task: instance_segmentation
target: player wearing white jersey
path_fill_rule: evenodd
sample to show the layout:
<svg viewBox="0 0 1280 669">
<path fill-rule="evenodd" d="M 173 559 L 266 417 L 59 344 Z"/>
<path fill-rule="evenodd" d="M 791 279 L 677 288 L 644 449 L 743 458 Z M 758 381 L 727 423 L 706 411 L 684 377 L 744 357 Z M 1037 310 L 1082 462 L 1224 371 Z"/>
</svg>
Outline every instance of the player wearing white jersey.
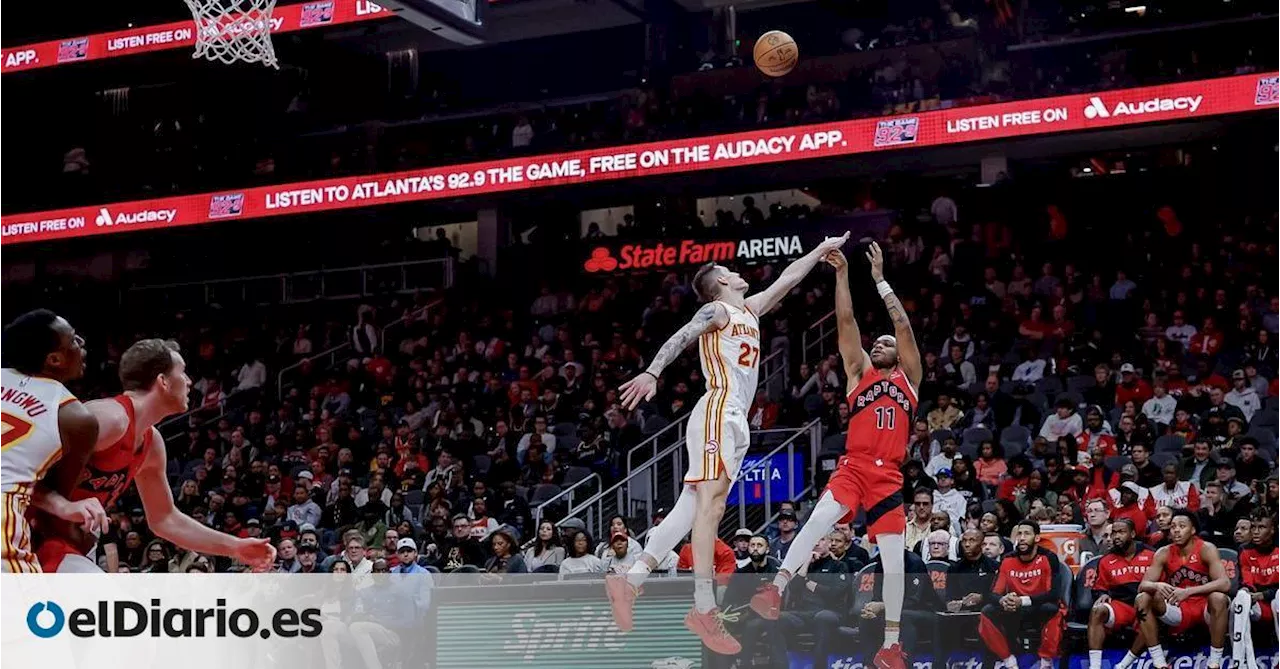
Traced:
<svg viewBox="0 0 1280 669">
<path fill-rule="evenodd" d="M 696 272 L 692 286 L 704 304 L 690 322 L 664 343 L 646 370 L 621 386 L 621 402 L 628 411 L 656 395 L 660 373 L 696 340 L 708 389 L 690 414 L 686 443 L 690 462 L 683 491 L 664 520 L 649 531 L 645 550 L 626 575 L 611 575 L 605 579 L 615 621 L 621 631 L 633 630 L 633 604 L 641 584 L 659 561 L 655 556 L 666 556 L 691 530 L 695 581 L 695 602 L 684 623 L 713 652 L 736 656 L 742 647 L 725 629 L 712 589 L 714 543 L 730 486 L 736 477 L 749 444 L 748 412 L 756 389 L 761 348 L 759 319 L 785 297 L 830 251 L 840 248 L 849 238 L 848 234 L 827 240 L 785 269 L 771 286 L 747 298 L 748 283 L 737 273 L 711 262 Z"/>
<path fill-rule="evenodd" d="M 97 440 L 97 421 L 63 383 L 82 377 L 85 367 L 84 343 L 67 321 L 48 310 L 35 310 L 17 318 L 3 330 L 4 366 L 0 373 L 0 494 L 3 498 L 0 521 L 0 571 L 7 573 L 39 573 L 41 569 L 32 546 L 31 530 L 25 514 L 32 503 L 64 520 L 81 523 L 91 531 L 105 529 L 108 520 L 98 501 L 70 502 L 61 495 L 49 495 L 49 491 L 69 490 Z M 55 479 L 46 481 L 45 477 L 61 459 L 68 466 L 58 467 Z"/>
</svg>

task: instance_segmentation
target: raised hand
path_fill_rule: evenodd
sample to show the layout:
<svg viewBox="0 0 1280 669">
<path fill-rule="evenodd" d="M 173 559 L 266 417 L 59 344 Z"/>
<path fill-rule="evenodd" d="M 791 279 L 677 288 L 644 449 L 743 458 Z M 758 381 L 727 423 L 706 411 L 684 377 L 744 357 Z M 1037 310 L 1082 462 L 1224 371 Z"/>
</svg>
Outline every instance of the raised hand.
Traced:
<svg viewBox="0 0 1280 669">
<path fill-rule="evenodd" d="M 619 390 L 621 391 L 620 400 L 624 408 L 629 411 L 634 410 L 640 402 L 652 400 L 657 391 L 657 378 L 654 374 L 647 372 L 642 372 L 620 386 Z"/>
<path fill-rule="evenodd" d="M 833 249 L 823 258 L 825 262 L 833 267 L 838 272 L 842 272 L 847 271 L 848 266 L 847 259 L 840 249 Z"/>
<path fill-rule="evenodd" d="M 870 265 L 870 272 L 874 281 L 878 282 L 884 280 L 883 267 L 883 256 L 882 251 L 878 244 L 873 241 L 869 247 L 866 257 Z"/>
<path fill-rule="evenodd" d="M 838 237 L 831 237 L 827 238 L 816 247 L 819 257 L 824 257 L 832 251 L 840 249 L 847 241 L 851 233 L 847 232 Z"/>
</svg>

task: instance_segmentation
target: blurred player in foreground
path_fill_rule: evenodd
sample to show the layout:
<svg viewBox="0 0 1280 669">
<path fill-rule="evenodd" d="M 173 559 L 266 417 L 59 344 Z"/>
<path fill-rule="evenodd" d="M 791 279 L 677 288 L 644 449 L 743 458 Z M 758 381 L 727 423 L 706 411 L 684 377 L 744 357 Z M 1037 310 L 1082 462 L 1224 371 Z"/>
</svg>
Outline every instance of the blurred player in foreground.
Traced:
<svg viewBox="0 0 1280 669">
<path fill-rule="evenodd" d="M 131 346 L 120 359 L 119 374 L 124 393 L 111 398 L 92 401 L 85 405 L 97 420 L 99 428 L 94 452 L 79 473 L 77 482 L 69 497 L 71 501 L 97 499 L 104 508 L 109 508 L 136 479 L 150 529 L 158 536 L 190 551 L 231 557 L 263 571 L 275 561 L 275 551 L 267 538 L 240 538 L 209 528 L 176 509 L 166 474 L 167 457 L 164 441 L 155 425 L 165 418 L 187 410 L 190 380 L 185 373 L 185 363 L 175 342 L 156 339 L 144 339 Z M 42 540 L 36 552 L 47 571 L 61 573 L 96 573 L 101 571 L 88 556 L 98 538 L 81 527 L 55 518 L 39 520 Z"/>
<path fill-rule="evenodd" d="M 723 655 L 740 654 L 742 645 L 727 632 L 713 593 L 714 544 L 730 486 L 736 478 L 750 442 L 747 415 L 757 389 L 761 339 L 758 318 L 773 308 L 830 252 L 845 244 L 849 233 L 826 240 L 784 270 L 771 286 L 747 298 L 748 283 L 737 273 L 711 262 L 696 272 L 692 286 L 704 304 L 690 322 L 664 343 L 647 369 L 621 386 L 623 407 L 630 410 L 657 394 L 659 374 L 693 342 L 698 341 L 702 372 L 707 381 L 706 392 L 693 408 L 687 425 L 688 470 L 682 492 L 666 518 L 649 532 L 646 548 L 627 574 L 607 576 L 606 585 L 618 629 L 627 632 L 633 630 L 633 605 L 642 583 L 659 562 L 658 556 L 666 556 L 691 529 L 695 583 L 695 603 L 685 619 L 686 627 L 699 636 L 709 649 Z"/>
<path fill-rule="evenodd" d="M 51 311 L 40 309 L 21 315 L 3 330 L 4 369 L 0 373 L 0 451 L 0 491 L 3 495 L 0 570 L 6 573 L 37 573 L 42 571 L 32 545 L 32 536 L 26 516 L 30 504 L 43 509 L 63 520 L 83 524 L 88 531 L 104 529 L 108 521 L 102 505 L 95 499 L 69 503 L 59 495 L 47 495 L 49 487 L 69 490 L 75 483 L 75 472 L 89 457 L 98 435 L 97 422 L 86 408 L 63 384 L 81 377 L 85 369 L 85 343 L 68 322 Z M 59 480 L 45 480 L 46 475 L 61 459 L 71 473 Z"/>
<path fill-rule="evenodd" d="M 845 453 L 803 528 L 790 545 L 775 580 L 752 599 L 751 606 L 762 618 L 777 620 L 787 582 L 805 565 L 816 542 L 839 522 L 850 522 L 859 508 L 866 509 L 867 534 L 879 545 L 884 571 L 885 636 L 873 663 L 881 669 L 903 669 L 906 660 L 899 641 L 904 591 L 904 542 L 905 518 L 902 493 L 903 479 L 901 471 L 917 403 L 916 391 L 922 375 L 920 355 L 907 313 L 883 276 L 883 257 L 880 247 L 872 241 L 867 253 L 872 278 L 894 324 L 895 336 L 883 335 L 875 341 L 869 356 L 862 348 L 861 334 L 853 310 L 846 257 L 837 249 L 825 258 L 836 270 L 835 302 L 839 347 L 845 368 L 850 413 Z"/>
</svg>

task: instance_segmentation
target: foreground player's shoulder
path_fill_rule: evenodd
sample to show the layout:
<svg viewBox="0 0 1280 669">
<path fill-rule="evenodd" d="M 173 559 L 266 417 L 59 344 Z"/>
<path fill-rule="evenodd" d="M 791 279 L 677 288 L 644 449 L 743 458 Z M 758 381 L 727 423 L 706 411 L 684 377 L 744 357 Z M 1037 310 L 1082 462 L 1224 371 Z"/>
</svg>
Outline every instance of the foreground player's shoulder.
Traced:
<svg viewBox="0 0 1280 669">
<path fill-rule="evenodd" d="M 106 398 L 89 401 L 83 405 L 97 422 L 99 430 L 98 441 L 112 443 L 124 437 L 128 430 L 131 419 L 124 407 L 113 398 Z"/>
<path fill-rule="evenodd" d="M 99 422 L 86 406 L 85 404 L 72 397 L 67 401 L 62 402 L 58 409 L 58 429 L 64 436 L 68 436 L 77 441 L 86 440 L 91 444 L 96 442 L 100 431 Z"/>
</svg>

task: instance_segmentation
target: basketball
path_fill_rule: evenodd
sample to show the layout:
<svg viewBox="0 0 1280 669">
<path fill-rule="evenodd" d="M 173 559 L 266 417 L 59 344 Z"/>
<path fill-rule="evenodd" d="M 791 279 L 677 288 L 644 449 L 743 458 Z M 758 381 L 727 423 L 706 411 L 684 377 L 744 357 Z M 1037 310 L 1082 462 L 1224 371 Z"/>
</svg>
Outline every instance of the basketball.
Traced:
<svg viewBox="0 0 1280 669">
<path fill-rule="evenodd" d="M 780 77 L 791 71 L 798 61 L 798 47 L 790 35 L 781 31 L 774 30 L 764 33 L 755 43 L 753 51 L 753 58 L 756 65 L 764 74 L 773 77 Z"/>
</svg>

